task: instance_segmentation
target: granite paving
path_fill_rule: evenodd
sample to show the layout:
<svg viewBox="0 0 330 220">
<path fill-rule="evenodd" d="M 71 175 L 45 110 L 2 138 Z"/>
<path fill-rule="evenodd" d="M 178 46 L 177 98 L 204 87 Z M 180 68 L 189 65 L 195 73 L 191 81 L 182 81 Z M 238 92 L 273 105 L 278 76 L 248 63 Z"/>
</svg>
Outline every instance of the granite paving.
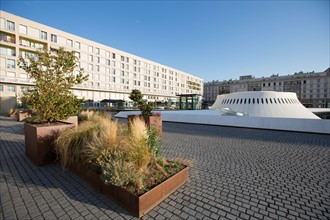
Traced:
<svg viewBox="0 0 330 220">
<path fill-rule="evenodd" d="M 142 219 L 330 219 L 330 135 L 252 129 L 164 122 L 163 127 L 163 144 L 162 153 L 166 158 L 182 160 L 190 165 L 190 180 L 146 215 Z M 135 219 L 131 214 L 123 209 L 71 172 L 61 168 L 59 164 L 53 164 L 40 167 L 35 166 L 25 154 L 23 124 L 15 119 L 6 117 L 0 117 L 0 219 Z"/>
</svg>

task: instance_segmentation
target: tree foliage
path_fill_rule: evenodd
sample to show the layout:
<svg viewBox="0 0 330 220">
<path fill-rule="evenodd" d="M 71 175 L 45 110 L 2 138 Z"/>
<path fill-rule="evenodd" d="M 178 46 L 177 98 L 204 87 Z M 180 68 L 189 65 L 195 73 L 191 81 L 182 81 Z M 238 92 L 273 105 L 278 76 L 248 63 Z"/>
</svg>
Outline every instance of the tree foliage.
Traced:
<svg viewBox="0 0 330 220">
<path fill-rule="evenodd" d="M 152 115 L 153 106 L 152 103 L 148 103 L 148 102 L 142 99 L 143 97 L 142 93 L 139 90 L 135 89 L 131 91 L 129 98 L 136 103 L 141 112 L 143 116 L 148 116 Z"/>
<path fill-rule="evenodd" d="M 83 100 L 76 97 L 70 89 L 74 86 L 86 81 L 88 76 L 84 76 L 82 68 L 78 67 L 77 63 L 78 59 L 75 55 L 74 51 L 67 51 L 63 48 L 61 48 L 55 52 L 51 52 L 46 50 L 40 50 L 36 52 L 36 56 L 25 59 L 22 57 L 19 58 L 19 66 L 28 74 L 30 78 L 35 79 L 35 86 L 27 92 L 26 97 L 29 107 L 35 112 L 36 120 L 39 122 L 48 122 L 48 123 L 66 119 L 70 116 L 77 114 L 80 109 Z M 78 71 L 78 74 L 75 74 L 74 71 Z"/>
</svg>

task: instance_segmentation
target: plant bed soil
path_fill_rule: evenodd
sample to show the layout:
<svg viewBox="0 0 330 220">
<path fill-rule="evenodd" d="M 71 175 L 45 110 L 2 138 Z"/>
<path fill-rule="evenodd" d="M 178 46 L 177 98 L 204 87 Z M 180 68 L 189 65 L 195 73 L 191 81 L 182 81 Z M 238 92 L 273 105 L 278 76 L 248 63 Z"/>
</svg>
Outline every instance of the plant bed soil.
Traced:
<svg viewBox="0 0 330 220">
<path fill-rule="evenodd" d="M 115 186 L 111 184 L 107 184 L 102 181 L 99 173 L 90 169 L 83 165 L 70 166 L 70 170 L 80 177 L 86 181 L 91 185 L 109 197 L 119 205 L 124 208 L 130 212 L 136 217 L 141 217 L 145 215 L 182 185 L 186 182 L 189 176 L 189 167 L 183 165 L 184 168 L 147 192 L 139 196 L 136 195 L 123 188 Z"/>
</svg>

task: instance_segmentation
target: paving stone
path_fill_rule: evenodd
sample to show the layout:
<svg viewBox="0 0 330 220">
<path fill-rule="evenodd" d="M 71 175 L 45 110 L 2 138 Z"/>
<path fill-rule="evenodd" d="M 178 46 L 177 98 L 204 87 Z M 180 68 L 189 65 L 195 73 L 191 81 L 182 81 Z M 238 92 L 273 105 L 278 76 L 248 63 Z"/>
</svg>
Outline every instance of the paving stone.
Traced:
<svg viewBox="0 0 330 220">
<path fill-rule="evenodd" d="M 173 123 L 163 123 L 163 145 L 162 152 L 164 156 L 172 159 L 179 158 L 192 162 L 189 182 L 183 186 L 142 219 L 215 219 L 219 217 L 225 219 L 330 219 L 330 194 L 329 190 L 330 162 L 328 158 L 330 154 L 330 139 L 325 135 L 227 127 Z M 70 219 L 136 219 L 105 196 L 99 193 L 95 193 L 95 189 L 68 171 L 63 171 L 58 164 L 54 164 L 36 168 L 25 155 L 24 142 L 23 123 L 1 116 L 0 131 L 0 168 L 1 210 L 4 219 L 44 219 L 41 213 L 49 218 Z M 121 122 L 126 123 L 126 119 Z"/>
</svg>

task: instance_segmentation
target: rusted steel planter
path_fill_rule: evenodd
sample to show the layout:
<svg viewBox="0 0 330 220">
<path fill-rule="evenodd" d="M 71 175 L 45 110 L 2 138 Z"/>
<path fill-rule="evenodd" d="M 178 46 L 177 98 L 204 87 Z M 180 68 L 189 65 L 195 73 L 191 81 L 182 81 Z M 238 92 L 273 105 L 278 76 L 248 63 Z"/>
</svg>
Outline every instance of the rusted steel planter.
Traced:
<svg viewBox="0 0 330 220">
<path fill-rule="evenodd" d="M 189 176 L 189 167 L 186 166 L 184 169 L 169 178 L 146 193 L 140 196 L 137 196 L 130 192 L 122 188 L 109 184 L 105 184 L 101 179 L 99 174 L 83 166 L 72 166 L 70 169 L 75 173 L 94 187 L 98 189 L 103 193 L 112 199 L 116 203 L 130 212 L 136 217 L 142 217 L 150 211 L 161 202 L 165 199 L 182 185 L 186 182 Z"/>
<path fill-rule="evenodd" d="M 145 116 L 139 115 L 128 115 L 128 121 L 129 125 L 130 123 L 133 119 L 137 117 L 142 118 L 149 129 L 152 127 L 155 127 L 157 132 L 161 137 L 162 135 L 162 117 L 159 113 L 158 115 Z"/>
<path fill-rule="evenodd" d="M 32 111 L 30 110 L 26 110 L 24 111 L 20 111 L 18 114 L 18 121 L 20 122 L 24 120 L 25 118 L 32 117 Z"/>
<path fill-rule="evenodd" d="M 74 125 L 67 123 L 59 122 L 55 125 L 47 126 L 39 124 L 34 124 L 26 123 L 24 124 L 25 140 L 25 148 L 26 154 L 32 161 L 35 165 L 40 166 L 55 162 L 56 158 L 55 147 L 53 142 L 59 132 L 69 128 L 74 127 Z"/>
<path fill-rule="evenodd" d="M 61 120 L 61 122 L 69 123 L 73 124 L 76 129 L 78 126 L 78 116 L 70 116 L 69 118 L 65 120 Z"/>
</svg>

